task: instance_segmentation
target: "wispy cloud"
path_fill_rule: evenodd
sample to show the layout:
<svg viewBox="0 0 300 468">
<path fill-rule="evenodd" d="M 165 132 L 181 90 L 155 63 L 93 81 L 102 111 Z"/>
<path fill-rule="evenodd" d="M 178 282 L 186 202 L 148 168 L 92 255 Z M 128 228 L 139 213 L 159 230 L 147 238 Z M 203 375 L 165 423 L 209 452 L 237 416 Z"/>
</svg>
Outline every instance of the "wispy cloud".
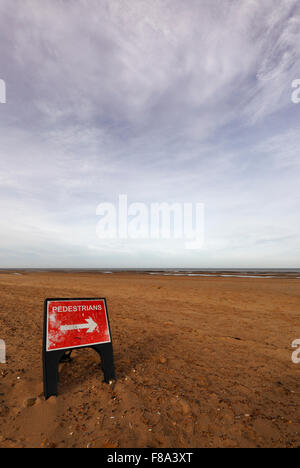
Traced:
<svg viewBox="0 0 300 468">
<path fill-rule="evenodd" d="M 298 1 L 250 0 L 246 2 L 210 0 L 183 2 L 175 0 L 101 0 L 67 2 L 56 0 L 2 0 L 0 6 L 0 77 L 7 82 L 7 104 L 0 107 L 0 171 L 1 243 L 0 266 L 169 266 L 244 266 L 255 264 L 259 266 L 298 266 L 300 261 L 299 244 L 299 138 L 300 107 L 291 103 L 291 82 L 300 76 L 300 6 Z M 96 206 L 102 201 L 116 201 L 119 193 L 127 193 L 131 201 L 197 201 L 206 203 L 206 250 L 188 254 L 178 242 L 162 243 L 103 242 L 96 238 Z"/>
</svg>

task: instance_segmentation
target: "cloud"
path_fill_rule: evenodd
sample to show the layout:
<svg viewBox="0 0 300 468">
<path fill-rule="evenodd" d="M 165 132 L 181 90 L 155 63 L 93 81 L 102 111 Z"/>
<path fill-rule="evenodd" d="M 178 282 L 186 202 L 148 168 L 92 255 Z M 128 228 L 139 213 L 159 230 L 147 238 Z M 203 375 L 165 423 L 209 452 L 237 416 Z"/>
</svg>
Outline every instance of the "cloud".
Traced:
<svg viewBox="0 0 300 468">
<path fill-rule="evenodd" d="M 121 266 L 177 266 L 213 266 L 217 264 L 247 265 L 254 258 L 258 265 L 273 264 L 272 252 L 283 266 L 299 263 L 300 255 L 292 256 L 299 233 L 298 211 L 299 193 L 298 123 L 300 107 L 291 103 L 291 81 L 300 77 L 299 54 L 300 5 L 296 0 L 277 1 L 191 1 L 187 4 L 176 0 L 116 0 L 63 2 L 58 0 L 25 0 L 13 2 L 2 0 L 0 7 L 0 77 L 7 83 L 7 104 L 0 106 L 0 188 L 2 265 L 13 266 L 18 264 L 36 266 L 118 266 L 119 258 Z M 206 227 L 207 249 L 193 256 L 185 251 L 182 244 L 144 242 L 139 244 L 100 242 L 96 235 L 96 206 L 103 201 L 115 202 L 120 193 L 126 193 L 132 202 L 205 202 L 207 216 Z M 32 258 L 23 252 L 36 252 Z"/>
</svg>

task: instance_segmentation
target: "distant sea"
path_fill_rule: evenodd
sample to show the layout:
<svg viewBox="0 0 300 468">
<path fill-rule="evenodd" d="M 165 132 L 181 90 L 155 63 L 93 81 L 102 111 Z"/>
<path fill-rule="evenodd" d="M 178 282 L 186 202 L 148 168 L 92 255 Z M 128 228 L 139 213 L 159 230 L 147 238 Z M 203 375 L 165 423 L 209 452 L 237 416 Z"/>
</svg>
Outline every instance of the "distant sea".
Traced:
<svg viewBox="0 0 300 468">
<path fill-rule="evenodd" d="M 53 272 L 76 273 L 96 273 L 103 274 L 126 273 L 131 273 L 168 276 L 211 277 L 241 277 L 264 278 L 293 278 L 300 279 L 300 268 L 197 268 L 164 268 L 160 269 L 156 268 L 129 268 L 125 269 L 117 268 L 8 268 L 0 269 L 0 273 L 8 272 L 21 274 L 23 272 Z"/>
</svg>

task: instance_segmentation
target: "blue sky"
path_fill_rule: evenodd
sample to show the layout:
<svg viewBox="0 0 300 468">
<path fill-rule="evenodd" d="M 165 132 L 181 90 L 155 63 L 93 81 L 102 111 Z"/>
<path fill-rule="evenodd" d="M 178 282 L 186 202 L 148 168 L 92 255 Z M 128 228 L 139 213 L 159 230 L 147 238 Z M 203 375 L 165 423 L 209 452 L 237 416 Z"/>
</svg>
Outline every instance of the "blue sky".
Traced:
<svg viewBox="0 0 300 468">
<path fill-rule="evenodd" d="M 176 0 L 77 0 L 73 2 L 58 0 L 0 0 L 0 79 L 6 80 L 7 104 L 0 104 L 0 267 L 300 267 L 299 162 L 300 134 L 300 104 L 292 103 L 292 82 L 300 77 L 300 3 L 296 0 L 243 0 L 191 0 L 187 2 Z M 96 234 L 96 206 L 103 202 L 117 202 L 119 194 L 127 194 L 129 201 L 149 203 L 160 202 L 201 202 L 205 204 L 205 246 L 202 250 L 188 251 L 181 240 L 100 240 Z"/>
</svg>

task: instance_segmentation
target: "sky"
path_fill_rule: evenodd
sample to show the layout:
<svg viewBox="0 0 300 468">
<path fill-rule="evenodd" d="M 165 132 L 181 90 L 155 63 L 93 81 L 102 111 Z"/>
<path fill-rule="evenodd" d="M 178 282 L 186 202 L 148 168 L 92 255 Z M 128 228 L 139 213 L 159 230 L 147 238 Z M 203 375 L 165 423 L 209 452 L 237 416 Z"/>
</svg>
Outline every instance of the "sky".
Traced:
<svg viewBox="0 0 300 468">
<path fill-rule="evenodd" d="M 122 0 L 0 0 L 0 78 L 6 83 L 6 104 L 0 104 L 0 268 L 226 268 L 300 268 L 300 158 L 300 104 L 292 102 L 292 82 L 300 77 L 300 1 L 291 0 Z M 102 239 L 97 236 L 97 205 L 104 203 L 117 204 L 119 194 L 126 194 L 130 203 L 203 203 L 205 208 L 204 228 L 205 242 L 201 249 L 187 250 L 183 239 Z"/>
</svg>

